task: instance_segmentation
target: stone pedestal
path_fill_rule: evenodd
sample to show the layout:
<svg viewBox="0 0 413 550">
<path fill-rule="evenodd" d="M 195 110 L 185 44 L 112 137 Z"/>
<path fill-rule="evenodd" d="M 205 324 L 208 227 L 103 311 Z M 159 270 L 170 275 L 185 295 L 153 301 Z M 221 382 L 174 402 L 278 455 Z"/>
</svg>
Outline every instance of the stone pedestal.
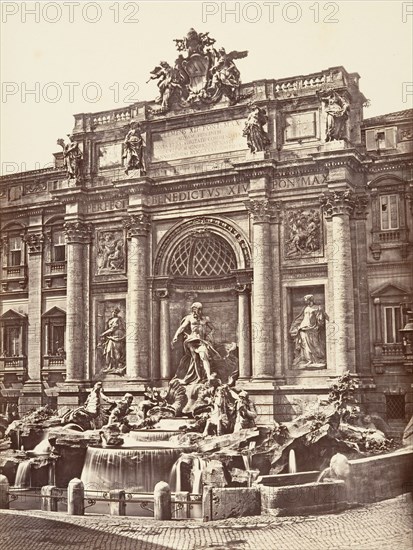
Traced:
<svg viewBox="0 0 413 550">
<path fill-rule="evenodd" d="M 149 294 L 147 282 L 148 235 L 150 226 L 148 216 L 142 212 L 130 214 L 123 224 L 127 230 L 128 244 L 128 289 L 126 313 L 127 318 L 126 365 L 127 377 L 132 380 L 147 379 L 149 374 L 149 333 L 150 329 L 148 299 Z"/>
</svg>

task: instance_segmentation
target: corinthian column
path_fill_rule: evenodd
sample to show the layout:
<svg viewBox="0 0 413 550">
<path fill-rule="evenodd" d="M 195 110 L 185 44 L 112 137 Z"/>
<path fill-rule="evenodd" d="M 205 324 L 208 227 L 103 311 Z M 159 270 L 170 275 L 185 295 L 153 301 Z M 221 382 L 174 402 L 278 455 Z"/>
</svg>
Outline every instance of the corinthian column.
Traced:
<svg viewBox="0 0 413 550">
<path fill-rule="evenodd" d="M 35 381 L 40 382 L 41 378 L 41 346 L 40 342 L 41 330 L 42 270 L 42 254 L 44 237 L 42 233 L 38 232 L 31 232 L 26 234 L 24 239 L 26 243 L 28 254 L 28 270 L 29 274 L 28 287 L 28 293 L 29 297 L 28 304 L 28 321 L 29 327 L 28 350 L 28 377 L 30 381 Z"/>
<path fill-rule="evenodd" d="M 126 365 L 127 376 L 131 379 L 147 379 L 149 372 L 149 333 L 150 329 L 148 299 L 149 293 L 147 284 L 148 240 L 148 235 L 150 227 L 149 216 L 143 213 L 138 214 L 130 214 L 124 222 L 129 242 L 128 249 L 128 295 L 126 311 L 127 322 Z"/>
<path fill-rule="evenodd" d="M 88 360 L 87 356 L 88 342 L 88 313 L 89 309 L 88 282 L 89 258 L 89 247 L 92 230 L 92 225 L 79 220 L 65 222 L 64 229 L 66 234 L 67 278 L 67 301 L 66 324 L 66 382 L 82 381 L 88 378 L 87 368 Z"/>
<path fill-rule="evenodd" d="M 239 375 L 240 379 L 249 379 L 251 376 L 251 339 L 250 316 L 250 285 L 238 283 L 236 286 L 236 290 L 238 294 L 238 338 L 239 360 Z"/>
<path fill-rule="evenodd" d="M 352 191 L 348 189 L 340 191 L 330 191 L 323 194 L 320 199 L 326 218 L 332 225 L 331 237 L 333 246 L 328 261 L 328 275 L 331 282 L 333 309 L 333 319 L 329 318 L 334 324 L 334 331 L 330 331 L 329 337 L 333 339 L 334 345 L 334 362 L 337 374 L 341 374 L 347 370 L 354 372 L 355 368 L 355 337 L 354 316 L 353 273 L 350 224 L 350 218 L 355 206 L 355 197 Z"/>
<path fill-rule="evenodd" d="M 253 378 L 272 378 L 274 374 L 274 345 L 272 292 L 270 222 L 271 218 L 274 213 L 274 208 L 267 199 L 248 200 L 245 204 L 252 217 L 253 225 L 253 276 L 252 299 L 252 327 L 253 365 Z"/>
</svg>

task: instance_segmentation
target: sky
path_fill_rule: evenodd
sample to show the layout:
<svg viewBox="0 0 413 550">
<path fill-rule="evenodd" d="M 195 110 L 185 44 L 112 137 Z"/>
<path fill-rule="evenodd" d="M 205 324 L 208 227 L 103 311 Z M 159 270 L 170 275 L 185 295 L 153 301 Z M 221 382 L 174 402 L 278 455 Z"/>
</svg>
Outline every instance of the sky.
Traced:
<svg viewBox="0 0 413 550">
<path fill-rule="evenodd" d="M 173 39 L 184 37 L 191 27 L 216 39 L 216 45 L 227 50 L 249 50 L 249 56 L 236 62 L 244 83 L 259 79 L 274 79 L 306 74 L 341 65 L 349 72 L 359 72 L 361 90 L 371 103 L 365 111 L 365 118 L 413 107 L 413 2 L 369 0 L 365 1 L 233 2 L 116 2 L 108 0 L 103 2 L 1 2 L 1 85 L 0 160 L 2 175 L 52 166 L 54 152 L 59 150 L 56 140 L 73 130 L 73 114 L 96 112 L 122 107 L 138 101 L 155 99 L 157 93 L 156 82 L 146 83 L 151 71 L 162 59 L 172 63 L 178 57 Z"/>
</svg>

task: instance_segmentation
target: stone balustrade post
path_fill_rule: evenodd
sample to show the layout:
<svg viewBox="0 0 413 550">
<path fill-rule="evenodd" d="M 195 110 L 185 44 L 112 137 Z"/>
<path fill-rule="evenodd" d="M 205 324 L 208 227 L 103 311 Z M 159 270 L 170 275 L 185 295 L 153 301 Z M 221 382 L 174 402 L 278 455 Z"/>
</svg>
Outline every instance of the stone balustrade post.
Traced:
<svg viewBox="0 0 413 550">
<path fill-rule="evenodd" d="M 68 515 L 84 515 L 84 485 L 82 481 L 78 478 L 74 478 L 68 483 L 67 497 Z"/>
<path fill-rule="evenodd" d="M 126 364 L 126 371 L 129 379 L 147 379 L 149 374 L 149 332 L 150 328 L 149 315 L 149 293 L 147 281 L 148 270 L 147 266 L 148 258 L 148 237 L 150 226 L 149 216 L 145 213 L 129 214 L 124 221 L 124 226 L 127 230 L 128 246 L 128 289 L 126 315 L 127 319 Z"/>
<path fill-rule="evenodd" d="M 61 492 L 58 488 L 52 485 L 46 485 L 41 488 L 41 511 L 58 512 L 58 501 L 57 497 L 59 497 Z"/>
<path fill-rule="evenodd" d="M 116 500 L 116 502 L 110 502 L 110 515 L 119 516 L 126 516 L 126 494 L 124 490 L 111 490 L 109 493 L 110 499 Z"/>
<path fill-rule="evenodd" d="M 171 493 L 169 485 L 165 481 L 160 481 L 155 485 L 154 492 L 154 519 L 161 520 L 171 520 Z"/>
<path fill-rule="evenodd" d="M 7 477 L 3 475 L 0 475 L 0 509 L 9 509 L 9 483 Z"/>
</svg>

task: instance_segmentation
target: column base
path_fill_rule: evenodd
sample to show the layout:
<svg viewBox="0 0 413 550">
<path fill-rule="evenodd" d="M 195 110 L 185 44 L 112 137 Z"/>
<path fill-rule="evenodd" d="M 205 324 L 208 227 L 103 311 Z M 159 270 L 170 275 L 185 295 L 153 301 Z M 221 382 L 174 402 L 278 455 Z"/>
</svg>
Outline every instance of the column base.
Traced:
<svg viewBox="0 0 413 550">
<path fill-rule="evenodd" d="M 63 383 L 56 386 L 57 392 L 58 392 L 57 401 L 58 408 L 64 407 L 68 407 L 72 408 L 77 407 L 81 405 L 86 401 L 87 397 L 87 388 L 90 388 L 90 383 L 88 382 L 82 381 L 72 381 Z"/>
</svg>

